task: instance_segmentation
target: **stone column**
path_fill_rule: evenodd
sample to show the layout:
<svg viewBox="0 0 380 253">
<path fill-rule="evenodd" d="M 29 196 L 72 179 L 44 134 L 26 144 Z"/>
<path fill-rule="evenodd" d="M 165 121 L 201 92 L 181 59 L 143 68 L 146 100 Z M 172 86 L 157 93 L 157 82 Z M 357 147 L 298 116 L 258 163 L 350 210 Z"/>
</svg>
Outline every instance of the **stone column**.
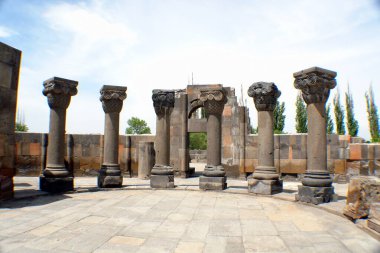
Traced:
<svg viewBox="0 0 380 253">
<path fill-rule="evenodd" d="M 294 86 L 302 91 L 302 96 L 307 105 L 308 123 L 307 152 L 307 169 L 301 184 L 298 189 L 298 195 L 296 195 L 296 200 L 318 204 L 331 201 L 335 195 L 331 177 L 327 168 L 326 123 L 326 119 L 325 104 L 329 96 L 330 92 L 336 85 L 336 72 L 317 67 L 314 67 L 294 73 L 293 75 L 295 79 Z"/>
<path fill-rule="evenodd" d="M 65 134 L 66 110 L 70 104 L 71 96 L 77 95 L 77 86 L 79 82 L 56 77 L 54 77 L 47 80 L 43 83 L 44 88 L 42 93 L 47 97 L 50 110 L 50 118 L 46 166 L 40 179 L 40 189 L 44 191 L 53 192 L 61 192 L 73 190 L 73 177 L 68 167 L 68 163 L 65 164 L 64 158 L 65 154 Z"/>
<path fill-rule="evenodd" d="M 119 119 L 121 110 L 123 105 L 123 101 L 127 96 L 126 91 L 128 87 L 118 86 L 114 86 L 104 85 L 100 91 L 100 101 L 102 102 L 102 106 L 105 113 L 104 142 L 103 161 L 98 177 L 98 186 L 104 188 L 121 187 L 123 179 L 118 159 L 119 143 Z"/>
<path fill-rule="evenodd" d="M 282 180 L 279 179 L 279 175 L 274 165 L 274 141 L 273 118 L 273 111 L 275 108 L 277 100 L 281 93 L 274 83 L 258 82 L 251 85 L 248 91 L 248 95 L 254 99 L 255 106 L 258 112 L 258 164 L 252 176 L 248 180 L 248 191 L 256 194 L 269 195 L 282 192 L 283 187 Z"/>
<path fill-rule="evenodd" d="M 203 104 L 205 109 L 207 120 L 207 164 L 203 173 L 199 180 L 199 188 L 205 190 L 223 190 L 227 188 L 226 178 L 224 169 L 221 163 L 221 122 L 224 106 L 227 101 L 225 93 L 222 87 L 216 87 L 214 88 L 200 90 L 200 100 Z"/>
<path fill-rule="evenodd" d="M 170 165 L 170 116 L 172 111 L 174 107 L 174 90 L 153 90 L 153 94 L 152 97 L 154 109 L 157 116 L 156 123 L 156 134 L 155 143 L 156 159 L 155 164 L 151 172 L 150 183 L 152 188 L 174 188 L 174 173 L 173 169 Z"/>
</svg>

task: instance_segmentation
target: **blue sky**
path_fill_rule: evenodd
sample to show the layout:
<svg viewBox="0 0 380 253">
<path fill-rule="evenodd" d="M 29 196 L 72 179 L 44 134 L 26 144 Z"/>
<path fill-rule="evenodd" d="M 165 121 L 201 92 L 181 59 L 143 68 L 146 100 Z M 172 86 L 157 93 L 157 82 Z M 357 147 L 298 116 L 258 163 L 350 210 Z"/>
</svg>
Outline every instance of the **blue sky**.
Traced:
<svg viewBox="0 0 380 253">
<path fill-rule="evenodd" d="M 18 105 L 24 114 L 26 123 L 32 132 L 48 131 L 49 109 L 45 98 L 42 94 L 42 82 L 54 75 L 79 81 L 78 95 L 73 97 L 67 115 L 67 133 L 103 133 L 104 116 L 99 99 L 99 89 L 103 84 L 128 86 L 128 95 L 122 110 L 120 132 L 124 132 L 128 118 L 135 116 L 145 119 L 151 127 L 155 129 L 155 116 L 151 99 L 151 90 L 156 88 L 175 89 L 185 88 L 194 72 L 194 83 L 205 84 L 218 83 L 236 88 L 237 97 L 241 96 L 239 87 L 243 86 L 243 97 L 247 99 L 253 125 L 257 123 L 256 112 L 251 98 L 245 94 L 252 82 L 263 81 L 275 82 L 282 92 L 280 100 L 286 102 L 286 132 L 294 132 L 295 99 L 297 92 L 293 86 L 292 73 L 313 66 L 318 66 L 336 71 L 342 104 L 348 82 L 354 99 L 355 114 L 360 124 L 359 135 L 369 138 L 364 95 L 371 82 L 375 92 L 376 104 L 380 107 L 380 1 L 329 0 L 313 1 L 298 0 L 290 1 L 244 1 L 183 1 L 177 0 L 147 1 L 95 0 L 84 1 L 0 0 L 0 41 L 23 51 Z M 331 102 L 336 90 L 329 96 Z"/>
</svg>

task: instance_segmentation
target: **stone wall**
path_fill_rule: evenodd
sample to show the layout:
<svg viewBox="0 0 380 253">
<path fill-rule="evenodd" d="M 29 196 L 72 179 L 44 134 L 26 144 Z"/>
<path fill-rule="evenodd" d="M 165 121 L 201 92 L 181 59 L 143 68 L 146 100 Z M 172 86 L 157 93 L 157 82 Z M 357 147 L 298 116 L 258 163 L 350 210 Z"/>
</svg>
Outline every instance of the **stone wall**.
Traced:
<svg viewBox="0 0 380 253">
<path fill-rule="evenodd" d="M 13 178 L 15 171 L 15 142 L 14 135 L 18 85 L 21 56 L 21 51 L 20 51 L 0 42 L 0 200 L 5 199 L 13 198 Z"/>
<path fill-rule="evenodd" d="M 275 136 L 274 152 L 275 158 L 275 165 L 278 171 L 283 174 L 301 174 L 306 171 L 307 161 L 307 134 L 281 134 Z M 332 173 L 343 175 L 345 175 L 347 171 L 347 156 L 349 153 L 350 147 L 358 144 L 351 144 L 349 136 L 340 136 L 335 134 L 327 135 L 327 148 L 328 170 Z M 245 172 L 249 173 L 253 172 L 258 160 L 257 153 L 258 152 L 257 135 L 247 135 L 246 140 L 245 153 L 246 157 L 245 162 Z M 370 144 L 360 144 L 363 145 L 372 145 Z"/>
<path fill-rule="evenodd" d="M 351 139 L 347 136 L 340 136 L 333 134 L 327 138 L 328 168 L 331 173 L 345 176 L 370 175 L 379 176 L 379 168 L 380 162 L 376 158 L 380 158 L 380 144 L 350 143 Z M 229 177 L 237 177 L 251 173 L 257 165 L 257 135 L 248 135 L 242 140 L 236 122 L 224 120 L 234 126 L 230 128 L 224 128 L 223 136 L 222 159 Z M 302 174 L 306 171 L 307 157 L 306 150 L 307 134 L 284 134 L 275 136 L 275 166 L 281 174 Z M 73 151 L 74 155 L 74 176 L 96 175 L 101 163 L 103 149 L 102 142 L 103 135 L 71 135 L 74 145 Z M 15 136 L 16 144 L 16 161 L 17 175 L 39 176 L 42 160 L 42 140 L 43 134 L 37 133 L 23 133 L 17 132 Z M 138 176 L 138 143 L 142 141 L 154 143 L 155 135 L 121 135 L 119 141 L 119 162 L 124 175 Z M 174 144 L 171 153 L 171 162 L 174 168 L 178 171 L 184 166 L 179 157 L 179 138 L 174 136 L 171 140 Z M 189 151 L 187 160 L 192 159 L 197 156 L 196 151 Z M 202 157 L 206 160 L 207 152 L 203 150 Z M 245 145 L 244 153 L 240 148 Z M 230 137 L 228 129 L 232 129 Z M 68 159 L 66 149 L 66 161 Z M 177 176 L 183 176 L 179 172 Z M 224 117 L 229 114 L 228 110 Z M 231 111 L 231 115 L 236 112 Z"/>
<path fill-rule="evenodd" d="M 99 169 L 102 162 L 103 142 L 103 135 L 84 135 L 75 134 L 71 135 L 66 135 L 66 141 L 65 145 L 67 146 L 67 140 L 70 136 L 73 141 L 73 160 L 74 176 L 86 176 L 97 175 Z M 26 133 L 16 132 L 15 136 L 16 142 L 16 161 L 17 175 L 24 176 L 37 176 L 41 173 L 43 150 L 42 139 L 44 134 L 36 133 Z M 137 176 L 138 166 L 138 143 L 141 141 L 147 141 L 154 142 L 155 136 L 151 135 L 121 135 L 119 138 L 119 161 L 122 172 L 125 175 Z M 66 149 L 65 159 L 68 163 L 68 150 Z"/>
</svg>

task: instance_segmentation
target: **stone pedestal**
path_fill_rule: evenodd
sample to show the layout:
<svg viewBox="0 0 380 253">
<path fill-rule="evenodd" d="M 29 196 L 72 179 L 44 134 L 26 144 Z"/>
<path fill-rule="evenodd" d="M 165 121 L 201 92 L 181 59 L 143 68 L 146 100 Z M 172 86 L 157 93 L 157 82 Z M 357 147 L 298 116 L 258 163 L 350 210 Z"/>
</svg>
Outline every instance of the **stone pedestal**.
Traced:
<svg viewBox="0 0 380 253">
<path fill-rule="evenodd" d="M 254 99 L 255 106 L 258 111 L 258 165 L 250 178 L 248 178 L 248 191 L 256 194 L 269 195 L 282 192 L 283 184 L 279 178 L 279 174 L 274 165 L 274 141 L 273 118 L 273 111 L 275 108 L 277 100 L 281 93 L 274 83 L 257 82 L 251 85 L 248 91 L 248 95 Z"/>
<path fill-rule="evenodd" d="M 199 185 L 200 189 L 205 190 L 223 190 L 227 188 L 227 184 L 226 180 L 225 171 L 221 163 L 221 120 L 224 106 L 227 101 L 223 88 L 221 86 L 202 90 L 199 99 L 203 104 L 205 109 L 207 120 L 207 164 L 204 170 L 202 178 L 200 176 Z"/>
<path fill-rule="evenodd" d="M 153 90 L 152 98 L 155 111 L 157 116 L 156 123 L 156 136 L 155 143 L 156 161 L 151 173 L 150 184 L 152 188 L 174 188 L 174 173 L 173 169 L 170 165 L 170 116 L 174 106 L 174 90 Z"/>
<path fill-rule="evenodd" d="M 66 110 L 70 104 L 71 96 L 77 95 L 77 88 L 78 82 L 56 77 L 46 80 L 43 84 L 44 88 L 43 93 L 47 98 L 50 109 L 50 118 L 46 165 L 40 178 L 40 189 L 44 191 L 53 192 L 63 192 L 73 190 L 73 177 L 67 162 L 64 161 L 65 151 L 65 134 Z"/>
<path fill-rule="evenodd" d="M 283 190 L 283 184 L 282 180 L 263 180 L 257 179 L 253 177 L 250 177 L 247 179 L 248 183 L 248 191 L 252 193 L 264 195 L 271 195 L 282 192 Z"/>
<path fill-rule="evenodd" d="M 294 86 L 302 91 L 302 96 L 307 105 L 308 121 L 307 157 L 307 169 L 302 182 L 303 186 L 299 187 L 299 191 L 296 200 L 317 204 L 331 201 L 335 199 L 334 192 L 332 185 L 332 179 L 327 169 L 326 118 L 325 104 L 329 96 L 330 90 L 336 86 L 336 72 L 317 67 L 313 67 L 293 74 L 295 78 Z"/>
<path fill-rule="evenodd" d="M 102 102 L 102 106 L 105 113 L 104 145 L 103 156 L 103 163 L 99 172 L 98 179 L 98 187 L 106 188 L 121 187 L 123 179 L 118 159 L 119 137 L 119 115 L 122 109 L 124 99 L 126 99 L 126 93 L 127 87 L 104 85 L 100 91 L 100 101 Z"/>
</svg>

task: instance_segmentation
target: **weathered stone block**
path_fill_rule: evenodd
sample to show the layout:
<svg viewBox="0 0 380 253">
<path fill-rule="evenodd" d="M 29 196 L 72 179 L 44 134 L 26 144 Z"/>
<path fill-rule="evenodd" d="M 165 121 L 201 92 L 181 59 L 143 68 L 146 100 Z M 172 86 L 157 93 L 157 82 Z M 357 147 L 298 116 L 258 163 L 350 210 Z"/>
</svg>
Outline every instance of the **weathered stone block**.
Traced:
<svg viewBox="0 0 380 253">
<path fill-rule="evenodd" d="M 98 187 L 105 188 L 115 188 L 122 187 L 123 177 L 121 176 L 113 176 L 105 175 L 100 173 L 98 176 Z"/>
<path fill-rule="evenodd" d="M 150 184 L 151 188 L 174 188 L 174 175 L 151 175 L 150 178 Z"/>
<path fill-rule="evenodd" d="M 369 219 L 367 222 L 368 227 L 374 230 L 379 233 L 380 233 L 380 203 L 372 203 L 370 206 L 370 210 Z"/>
<path fill-rule="evenodd" d="M 283 188 L 283 181 L 281 180 L 260 180 L 253 178 L 249 178 L 248 181 L 248 191 L 252 193 L 263 195 L 271 195 L 282 192 Z"/>
<path fill-rule="evenodd" d="M 359 144 L 350 144 L 349 147 L 349 159 L 352 160 L 361 160 L 362 158 L 362 153 L 361 155 L 362 150 L 361 146 L 363 145 Z"/>
<path fill-rule="evenodd" d="M 40 190 L 52 193 L 58 193 L 62 192 L 71 191 L 74 189 L 74 184 L 73 177 L 57 178 L 48 178 L 44 176 L 40 176 L 39 179 L 40 186 Z"/>
<path fill-rule="evenodd" d="M 213 177 L 201 176 L 199 179 L 199 188 L 203 190 L 225 190 L 227 187 L 227 177 Z"/>
<path fill-rule="evenodd" d="M 353 219 L 357 219 L 369 216 L 369 211 L 371 203 L 376 203 L 380 202 L 380 179 L 376 177 L 358 177 L 356 178 L 352 178 L 349 183 L 347 195 L 346 206 L 343 213 L 347 216 Z"/>
<path fill-rule="evenodd" d="M 316 205 L 318 204 L 325 203 L 338 200 L 337 199 L 337 195 L 335 195 L 333 187 L 314 187 L 306 186 L 300 185 L 302 186 L 298 186 L 298 193 L 295 197 L 296 201 L 306 202 L 308 203 L 312 203 Z"/>
</svg>

